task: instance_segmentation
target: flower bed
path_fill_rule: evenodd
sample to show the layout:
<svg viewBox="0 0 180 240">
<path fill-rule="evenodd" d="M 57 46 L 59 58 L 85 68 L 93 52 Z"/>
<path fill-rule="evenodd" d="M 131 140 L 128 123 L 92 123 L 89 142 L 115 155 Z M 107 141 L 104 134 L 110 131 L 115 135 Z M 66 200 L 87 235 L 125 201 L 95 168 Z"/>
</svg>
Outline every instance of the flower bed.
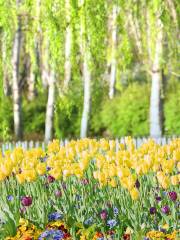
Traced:
<svg viewBox="0 0 180 240">
<path fill-rule="evenodd" d="M 5 152 L 0 158 L 0 239 L 12 240 L 19 239 L 25 240 L 46 239 L 79 239 L 83 240 L 128 239 L 178 239 L 179 213 L 180 151 L 180 139 L 173 140 L 169 145 L 161 146 L 150 140 L 136 150 L 132 138 L 126 138 L 126 143 L 117 146 L 114 141 L 87 139 L 71 141 L 65 146 L 60 146 L 59 141 L 56 140 L 49 144 L 47 150 L 37 149 L 24 150 L 20 148 Z"/>
</svg>

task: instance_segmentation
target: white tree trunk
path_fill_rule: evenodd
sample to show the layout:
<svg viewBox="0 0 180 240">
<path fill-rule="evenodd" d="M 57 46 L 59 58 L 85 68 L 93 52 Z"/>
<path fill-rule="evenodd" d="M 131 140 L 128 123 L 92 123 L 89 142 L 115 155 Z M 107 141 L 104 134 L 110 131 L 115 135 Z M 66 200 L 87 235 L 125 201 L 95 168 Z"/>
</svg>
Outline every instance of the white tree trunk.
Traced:
<svg viewBox="0 0 180 240">
<path fill-rule="evenodd" d="M 64 89 L 66 92 L 71 78 L 71 43 L 72 39 L 71 22 L 70 24 L 71 18 L 71 9 L 70 0 L 65 0 L 66 16 L 66 21 L 67 27 L 66 27 L 65 44 L 65 63 L 64 67 L 65 71 L 64 76 Z"/>
<path fill-rule="evenodd" d="M 89 118 L 91 99 L 91 74 L 89 66 L 90 60 L 90 54 L 89 49 L 87 45 L 87 42 L 85 34 L 86 30 L 85 17 L 84 4 L 84 0 L 79 0 L 80 8 L 81 8 L 80 27 L 80 46 L 81 54 L 83 61 L 83 70 L 82 68 L 83 74 L 84 93 L 84 97 L 83 110 L 81 121 L 81 126 L 80 137 L 82 138 L 87 137 L 88 127 Z"/>
<path fill-rule="evenodd" d="M 84 58 L 83 67 L 83 71 L 84 89 L 84 97 L 83 110 L 81 122 L 81 135 L 80 133 L 81 138 L 87 137 L 88 128 L 89 116 L 90 111 L 91 97 L 91 75 L 88 64 L 89 64 L 88 59 L 88 58 L 85 54 Z"/>
<path fill-rule="evenodd" d="M 48 86 L 49 84 L 48 91 L 48 98 L 46 110 L 45 130 L 45 142 L 47 142 L 47 143 L 52 139 L 53 131 L 53 126 L 54 110 L 55 92 L 55 76 L 54 71 L 52 71 L 49 76 Z"/>
<path fill-rule="evenodd" d="M 113 5 L 112 13 L 112 17 L 111 34 L 111 56 L 110 71 L 109 88 L 109 98 L 112 99 L 113 99 L 115 92 L 116 74 L 116 55 L 117 37 L 117 5 Z"/>
<path fill-rule="evenodd" d="M 3 88 L 4 92 L 3 90 L 5 96 L 9 96 L 11 91 L 11 88 L 9 80 L 9 74 L 7 65 L 7 61 L 6 57 L 7 49 L 6 43 L 4 35 L 2 35 L 2 44 L 1 42 L 2 48 L 2 54 L 3 70 Z"/>
<path fill-rule="evenodd" d="M 161 61 L 163 49 L 163 31 L 162 27 L 163 27 L 161 22 L 159 18 L 158 23 L 158 30 L 156 39 L 155 52 L 153 64 L 152 69 L 152 84 L 151 89 L 150 108 L 150 136 L 153 137 L 161 137 L 162 133 L 162 122 L 161 115 L 162 117 L 161 100 L 161 86 L 162 76 Z"/>
<path fill-rule="evenodd" d="M 34 73 L 32 68 L 32 64 L 30 64 L 29 74 L 27 79 L 28 87 L 28 100 L 32 101 L 34 99 L 35 95 L 35 73 Z"/>
<path fill-rule="evenodd" d="M 19 84 L 19 71 L 20 59 L 21 41 L 21 24 L 19 18 L 18 20 L 18 28 L 15 34 L 13 47 L 12 60 L 12 72 L 13 90 L 13 103 L 14 121 L 14 130 L 15 136 L 18 140 L 19 139 L 22 137 L 21 120 L 21 98 Z M 17 1 L 17 6 L 19 6 L 20 2 L 20 1 L 21 0 Z"/>
</svg>

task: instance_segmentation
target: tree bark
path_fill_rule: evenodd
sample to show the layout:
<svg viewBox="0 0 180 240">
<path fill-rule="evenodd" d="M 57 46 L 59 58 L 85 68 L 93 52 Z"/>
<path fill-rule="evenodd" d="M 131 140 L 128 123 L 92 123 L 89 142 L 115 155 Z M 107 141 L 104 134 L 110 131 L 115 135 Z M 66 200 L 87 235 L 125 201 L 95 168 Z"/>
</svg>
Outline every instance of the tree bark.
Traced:
<svg viewBox="0 0 180 240">
<path fill-rule="evenodd" d="M 11 92 L 11 87 L 9 79 L 9 72 L 7 67 L 6 56 L 7 51 L 6 46 L 6 42 L 4 37 L 2 33 L 2 44 L 1 42 L 2 48 L 2 54 L 3 70 L 3 91 L 5 96 L 9 96 Z"/>
<path fill-rule="evenodd" d="M 66 28 L 65 45 L 65 63 L 64 67 L 65 71 L 64 76 L 64 89 L 66 92 L 71 78 L 71 48 L 72 34 L 70 20 L 71 22 L 71 9 L 70 0 L 65 0 L 66 16 L 66 22 L 67 26 Z"/>
<path fill-rule="evenodd" d="M 41 52 L 41 75 L 43 87 L 46 89 L 48 87 L 49 77 L 49 68 L 48 61 L 49 57 L 48 44 L 49 44 L 47 40 L 43 39 L 45 40 L 45 43 L 43 47 L 42 45 Z"/>
<path fill-rule="evenodd" d="M 33 73 L 33 68 L 31 60 L 31 57 L 28 53 L 27 56 L 25 58 L 25 70 L 27 81 L 28 88 L 28 92 L 27 97 L 29 101 L 32 101 L 34 99 L 35 95 L 35 76 L 36 78 L 34 71 Z"/>
<path fill-rule="evenodd" d="M 113 5 L 111 21 L 112 21 L 111 26 L 111 56 L 110 71 L 109 88 L 109 98 L 112 99 L 114 98 L 115 91 L 116 75 L 116 55 L 117 37 L 117 25 L 116 21 L 117 17 L 117 5 Z"/>
<path fill-rule="evenodd" d="M 21 42 L 22 35 L 21 30 L 21 24 L 20 17 L 18 17 L 18 28 L 15 33 L 13 48 L 12 61 L 12 72 L 13 90 L 13 102 L 14 120 L 14 130 L 15 138 L 17 139 L 21 139 L 22 135 L 22 129 L 21 110 L 21 97 L 19 85 L 19 74 L 20 60 Z M 18 8 L 21 2 L 20 0 L 19 0 L 17 2 L 17 6 Z"/>
<path fill-rule="evenodd" d="M 55 92 L 55 75 L 54 71 L 52 71 L 49 76 L 48 87 L 48 98 L 46 110 L 45 130 L 45 142 L 47 143 L 52 139 L 53 133 L 53 126 L 54 110 Z"/>
<path fill-rule="evenodd" d="M 31 101 L 35 98 L 35 77 L 36 79 L 35 73 L 34 73 L 32 68 L 32 64 L 30 65 L 29 74 L 27 79 L 28 85 L 28 100 Z"/>
<path fill-rule="evenodd" d="M 89 118 L 91 99 L 91 74 L 89 66 L 90 60 L 90 54 L 89 49 L 87 45 L 87 42 L 85 34 L 86 32 L 85 16 L 84 7 L 84 0 L 79 0 L 80 8 L 81 8 L 80 27 L 80 46 L 81 54 L 83 61 L 83 70 L 82 68 L 83 73 L 82 73 L 84 88 L 84 96 L 83 111 L 81 121 L 81 126 L 80 137 L 82 138 L 87 137 L 88 127 Z"/>
<path fill-rule="evenodd" d="M 162 74 L 161 61 L 163 49 L 163 27 L 161 22 L 159 18 L 158 20 L 158 29 L 156 41 L 155 50 L 155 54 L 152 69 L 152 82 L 151 89 L 150 108 L 150 136 L 153 137 L 161 137 L 162 133 L 162 111 L 161 94 L 161 90 Z"/>
</svg>

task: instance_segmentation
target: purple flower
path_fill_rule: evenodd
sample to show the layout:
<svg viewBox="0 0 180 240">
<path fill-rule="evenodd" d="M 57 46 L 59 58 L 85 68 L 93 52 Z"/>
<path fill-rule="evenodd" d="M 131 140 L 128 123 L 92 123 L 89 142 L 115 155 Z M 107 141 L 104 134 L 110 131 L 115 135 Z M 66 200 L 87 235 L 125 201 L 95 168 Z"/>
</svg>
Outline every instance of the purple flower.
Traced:
<svg viewBox="0 0 180 240">
<path fill-rule="evenodd" d="M 47 166 L 46 169 L 48 171 L 52 170 L 51 169 L 51 167 Z"/>
<path fill-rule="evenodd" d="M 80 182 L 84 185 L 88 185 L 89 184 L 89 180 L 88 179 L 84 179 Z"/>
<path fill-rule="evenodd" d="M 151 207 L 150 210 L 150 214 L 152 215 L 156 213 L 157 211 L 155 207 Z"/>
<path fill-rule="evenodd" d="M 116 207 L 114 207 L 113 210 L 114 215 L 117 216 L 119 212 L 118 208 Z"/>
<path fill-rule="evenodd" d="M 114 219 L 110 219 L 112 220 L 108 220 L 107 223 L 107 224 L 110 228 L 111 229 L 117 225 L 117 221 Z"/>
<path fill-rule="evenodd" d="M 155 198 L 157 202 L 159 202 L 163 199 L 159 196 L 155 196 L 157 197 Z"/>
<path fill-rule="evenodd" d="M 135 186 L 138 190 L 140 187 L 140 183 L 138 179 L 137 179 L 135 183 Z"/>
<path fill-rule="evenodd" d="M 47 230 L 46 230 L 43 232 L 41 234 L 38 239 L 38 240 L 49 239 L 56 240 L 60 240 L 64 239 L 64 235 L 66 235 L 62 232 L 64 231 L 59 230 L 49 229 Z"/>
<path fill-rule="evenodd" d="M 161 208 L 163 209 L 161 209 L 164 214 L 169 214 L 170 210 L 169 206 L 167 205 L 166 205 Z"/>
<path fill-rule="evenodd" d="M 32 197 L 28 196 L 23 196 L 21 199 L 21 204 L 26 207 L 30 206 L 32 203 Z"/>
<path fill-rule="evenodd" d="M 176 201 L 177 199 L 177 193 L 174 191 L 168 193 L 169 197 L 172 201 Z"/>
<path fill-rule="evenodd" d="M 106 219 L 108 215 L 107 211 L 106 210 L 102 210 L 100 214 L 100 216 L 102 220 L 106 220 Z"/>
<path fill-rule="evenodd" d="M 50 174 L 47 178 L 47 182 L 50 183 L 54 182 L 55 180 L 56 179 L 52 176 Z"/>
<path fill-rule="evenodd" d="M 48 220 L 51 221 L 59 220 L 63 218 L 63 215 L 61 213 L 55 212 L 48 215 Z"/>
<path fill-rule="evenodd" d="M 61 197 L 62 196 L 62 192 L 60 190 L 56 190 L 58 191 L 55 191 L 55 196 L 57 197 Z"/>
<path fill-rule="evenodd" d="M 14 197 L 12 195 L 8 195 L 7 198 L 8 201 L 13 201 Z"/>
</svg>

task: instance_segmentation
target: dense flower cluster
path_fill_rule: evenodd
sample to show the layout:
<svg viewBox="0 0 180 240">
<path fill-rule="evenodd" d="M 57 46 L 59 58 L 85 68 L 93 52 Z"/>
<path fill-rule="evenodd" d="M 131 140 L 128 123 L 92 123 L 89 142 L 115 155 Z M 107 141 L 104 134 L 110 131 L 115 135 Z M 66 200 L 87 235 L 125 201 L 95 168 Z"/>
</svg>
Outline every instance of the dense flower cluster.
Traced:
<svg viewBox="0 0 180 240">
<path fill-rule="evenodd" d="M 24 219 L 20 219 L 20 224 L 17 229 L 17 233 L 15 237 L 7 237 L 6 240 L 34 240 L 38 239 L 39 234 L 40 236 L 41 230 L 37 229 L 36 226 L 35 226 L 28 221 Z"/>
<path fill-rule="evenodd" d="M 49 144 L 47 150 L 37 149 L 24 150 L 20 147 L 0 155 L 0 190 L 2 194 L 0 198 L 0 239 L 2 231 L 5 238 L 9 233 L 15 234 L 9 223 L 17 230 L 16 236 L 5 240 L 66 239 L 79 239 L 84 240 L 91 239 L 96 240 L 113 239 L 117 240 L 117 233 L 127 240 L 136 235 L 138 230 L 142 240 L 145 235 L 147 239 L 163 238 L 172 240 L 177 235 L 179 212 L 180 154 L 180 139 L 175 139 L 167 145 L 161 146 L 151 139 L 140 147 L 136 148 L 132 139 L 127 137 L 124 144 L 118 144 L 113 140 L 99 139 L 83 139 L 69 142 L 64 146 L 60 146 L 59 140 L 55 140 Z M 170 223 L 170 232 L 157 231 L 160 225 Z M 24 220 L 17 226 L 20 217 L 31 220 L 37 227 Z M 126 227 L 130 227 L 131 231 L 126 233 Z M 67 229 L 71 229 L 71 237 Z M 147 229 L 155 229 L 148 233 Z M 64 223 L 68 223 L 68 228 Z"/>
<path fill-rule="evenodd" d="M 20 225 L 17 230 L 17 233 L 15 237 L 7 237 L 6 240 L 62 240 L 66 239 L 67 240 L 71 240 L 71 237 L 68 231 L 67 227 L 63 222 L 59 221 L 52 222 L 47 225 L 45 230 L 44 231 L 36 228 L 35 226 L 28 221 L 24 219 L 21 219 L 20 221 Z"/>
<path fill-rule="evenodd" d="M 173 233 L 165 233 L 162 231 L 153 231 L 155 230 L 148 232 L 146 237 L 145 240 L 159 240 L 157 239 L 161 240 L 159 239 L 170 240 L 176 240 L 178 236 L 177 237 L 178 232 L 176 231 L 171 232 Z"/>
</svg>

